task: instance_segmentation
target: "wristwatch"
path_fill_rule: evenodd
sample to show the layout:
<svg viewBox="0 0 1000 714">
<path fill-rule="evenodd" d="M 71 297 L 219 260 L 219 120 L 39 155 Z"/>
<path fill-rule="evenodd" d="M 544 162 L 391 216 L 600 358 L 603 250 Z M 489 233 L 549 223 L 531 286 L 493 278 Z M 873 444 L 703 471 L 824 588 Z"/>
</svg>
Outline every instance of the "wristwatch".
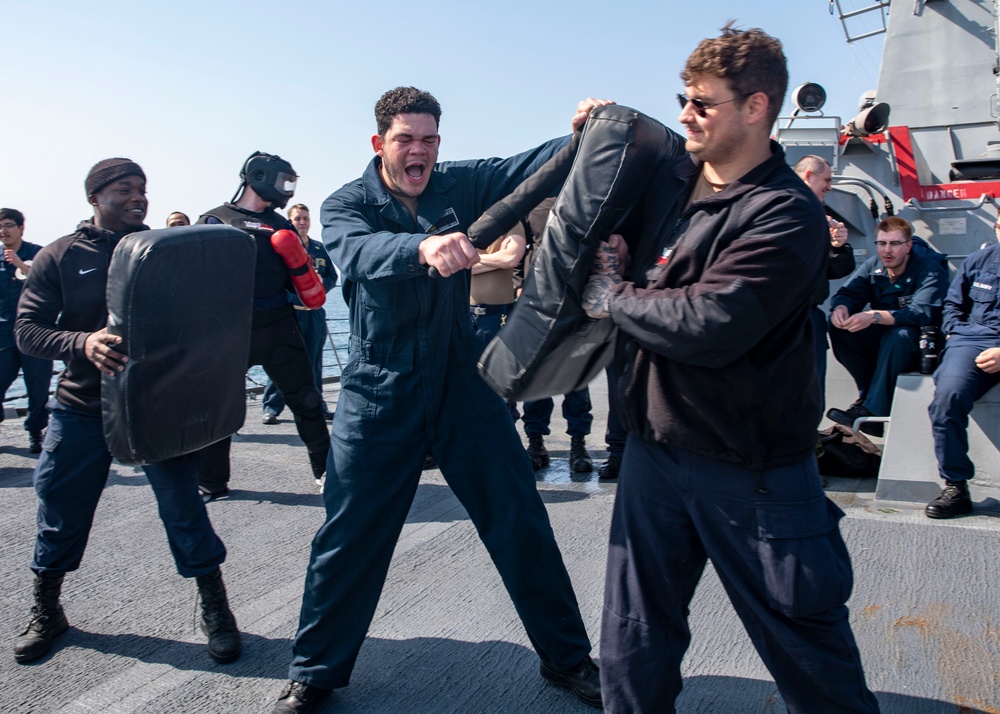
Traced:
<svg viewBox="0 0 1000 714">
<path fill-rule="evenodd" d="M 879 324 L 882 319 L 881 313 L 876 310 L 872 310 L 871 312 L 873 324 Z"/>
</svg>

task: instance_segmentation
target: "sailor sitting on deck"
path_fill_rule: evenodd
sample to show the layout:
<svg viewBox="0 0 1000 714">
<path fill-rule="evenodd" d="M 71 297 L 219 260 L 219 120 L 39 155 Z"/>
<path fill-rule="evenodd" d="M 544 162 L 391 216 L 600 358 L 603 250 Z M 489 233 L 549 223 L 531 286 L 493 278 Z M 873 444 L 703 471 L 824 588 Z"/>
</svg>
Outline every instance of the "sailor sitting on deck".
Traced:
<svg viewBox="0 0 1000 714">
<path fill-rule="evenodd" d="M 997 299 L 1000 288 L 1000 245 L 992 245 L 969 256 L 962 265 L 951 285 L 944 302 L 943 332 L 948 336 L 940 365 L 934 374 L 935 394 L 929 409 L 939 473 L 946 483 L 942 493 L 927 505 L 924 513 L 930 518 L 948 518 L 973 511 L 967 481 L 974 477 L 974 466 L 968 455 L 968 419 L 975 402 L 1000 381 L 1000 304 Z M 994 228 L 1000 241 L 1000 222 Z"/>
<path fill-rule="evenodd" d="M 920 327 L 937 323 L 947 286 L 947 274 L 941 256 L 921 242 L 915 245 L 909 222 L 899 217 L 888 217 L 877 224 L 875 244 L 879 255 L 869 258 L 838 291 L 831 300 L 830 339 L 835 358 L 848 370 L 858 387 L 859 399 L 846 409 L 829 409 L 826 417 L 837 423 L 852 427 L 855 420 L 862 417 L 889 415 L 897 375 L 915 369 L 919 356 Z M 861 430 L 881 436 L 882 424 L 862 424 Z"/>
</svg>

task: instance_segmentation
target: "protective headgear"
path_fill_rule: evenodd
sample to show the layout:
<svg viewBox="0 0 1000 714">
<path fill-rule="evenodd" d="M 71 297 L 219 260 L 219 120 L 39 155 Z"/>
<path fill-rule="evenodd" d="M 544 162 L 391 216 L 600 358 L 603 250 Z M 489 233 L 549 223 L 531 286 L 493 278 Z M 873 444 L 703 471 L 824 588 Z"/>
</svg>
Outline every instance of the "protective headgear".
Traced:
<svg viewBox="0 0 1000 714">
<path fill-rule="evenodd" d="M 283 208 L 294 194 L 297 176 L 290 163 L 277 156 L 257 151 L 252 154 L 246 161 L 241 171 L 240 176 L 243 183 L 253 189 L 260 198 L 278 207 Z"/>
</svg>

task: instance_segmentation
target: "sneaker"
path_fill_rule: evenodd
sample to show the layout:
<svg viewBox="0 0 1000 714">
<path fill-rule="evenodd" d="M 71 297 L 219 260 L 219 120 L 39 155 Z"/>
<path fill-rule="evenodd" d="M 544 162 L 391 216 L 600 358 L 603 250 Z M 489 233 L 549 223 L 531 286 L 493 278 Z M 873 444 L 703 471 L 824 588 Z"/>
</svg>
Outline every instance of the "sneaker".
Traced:
<svg viewBox="0 0 1000 714">
<path fill-rule="evenodd" d="M 276 425 L 278 422 L 277 415 L 272 413 L 266 412 L 262 416 L 262 424 L 267 425 Z"/>
<path fill-rule="evenodd" d="M 859 399 L 845 410 L 831 408 L 826 413 L 827 418 L 836 423 L 852 428 L 857 419 L 877 416 L 865 406 L 863 400 Z M 873 436 L 880 437 L 884 436 L 884 422 L 864 422 L 859 427 L 859 431 Z"/>
<path fill-rule="evenodd" d="M 580 700 L 591 707 L 603 708 L 600 685 L 599 668 L 588 655 L 577 665 L 569 670 L 561 671 L 556 670 L 543 661 L 540 665 L 540 673 L 543 678 L 557 685 L 571 689 Z"/>
<path fill-rule="evenodd" d="M 930 518 L 939 519 L 946 519 L 959 515 L 971 513 L 973 509 L 967 481 L 946 481 L 946 485 L 939 496 L 925 506 L 925 515 Z"/>
<path fill-rule="evenodd" d="M 544 444 L 542 435 L 529 436 L 529 443 L 527 451 L 533 470 L 537 471 L 549 465 L 550 461 L 550 457 Z"/>
<path fill-rule="evenodd" d="M 621 454 L 609 453 L 608 459 L 603 465 L 599 467 L 598 476 L 600 481 L 612 481 L 618 479 L 621 461 Z"/>
<path fill-rule="evenodd" d="M 294 681 L 290 681 L 281 694 L 271 714 L 308 714 L 315 711 L 318 706 L 331 694 L 331 690 L 323 689 Z"/>
<path fill-rule="evenodd" d="M 834 408 L 829 409 L 826 413 L 827 418 L 834 422 L 851 428 L 857 418 L 876 416 L 865 407 L 863 400 L 859 399 L 845 410 Z"/>
<path fill-rule="evenodd" d="M 198 485 L 198 491 L 202 498 L 203 502 L 208 503 L 212 501 L 220 499 L 228 495 L 230 491 L 227 486 L 223 486 L 220 490 L 213 491 L 204 486 Z"/>
<path fill-rule="evenodd" d="M 425 455 L 422 467 L 423 470 L 434 468 L 436 468 L 437 464 L 433 456 L 429 454 Z"/>
<path fill-rule="evenodd" d="M 29 433 L 29 452 L 35 454 L 40 453 L 42 450 L 43 431 L 33 431 Z"/>
</svg>

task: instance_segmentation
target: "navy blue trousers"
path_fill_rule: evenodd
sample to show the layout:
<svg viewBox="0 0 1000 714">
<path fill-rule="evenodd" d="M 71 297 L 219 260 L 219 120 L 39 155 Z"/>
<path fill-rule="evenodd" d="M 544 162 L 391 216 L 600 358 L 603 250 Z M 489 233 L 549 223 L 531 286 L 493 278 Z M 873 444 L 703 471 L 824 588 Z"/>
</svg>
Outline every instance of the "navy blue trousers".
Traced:
<svg viewBox="0 0 1000 714">
<path fill-rule="evenodd" d="M 571 436 L 587 436 L 590 432 L 593 419 L 591 401 L 588 386 L 583 389 L 564 395 L 562 403 L 562 413 L 567 423 L 567 434 Z M 549 425 L 554 406 L 552 397 L 539 400 L 524 402 L 522 406 L 524 430 L 527 436 L 550 435 Z"/>
<path fill-rule="evenodd" d="M 681 663 L 691 641 L 687 609 L 709 558 L 736 611 L 792 714 L 874 713 L 880 710 L 866 683 L 845 605 L 853 586 L 852 566 L 837 524 L 844 513 L 823 494 L 814 456 L 794 465 L 757 471 L 644 441 L 629 434 L 622 464 L 611 526 L 601 638 L 601 679 L 606 713 L 671 713 L 682 686 Z"/>
<path fill-rule="evenodd" d="M 624 451 L 628 432 L 625 427 L 621 416 L 616 392 L 617 386 L 617 378 L 612 364 L 605 369 L 608 385 L 608 409 L 605 439 L 609 456 L 616 455 L 620 458 Z"/>
<path fill-rule="evenodd" d="M 920 328 L 911 327 L 873 325 L 858 332 L 851 332 L 831 326 L 829 333 L 830 341 L 835 357 L 849 372 L 857 385 L 860 397 L 869 411 L 876 416 L 889 416 L 897 377 L 901 373 L 914 370 L 918 367 L 920 354 L 919 345 Z"/>
<path fill-rule="evenodd" d="M 25 431 L 36 432 L 45 430 L 48 420 L 48 413 L 46 405 L 49 398 L 49 390 L 53 372 L 53 362 L 22 354 L 13 344 L 7 346 L 0 346 L 0 402 L 5 398 L 7 390 L 13 382 L 20 368 L 25 383 L 28 401 L 28 410 L 24 425 Z M 0 404 L 0 423 L 4 420 L 2 404 Z"/>
<path fill-rule="evenodd" d="M 531 464 L 501 399 L 486 386 L 469 364 L 469 353 L 452 347 L 438 368 L 444 377 L 443 392 L 423 401 L 426 379 L 398 379 L 391 369 L 391 358 L 369 365 L 364 356 L 354 356 L 346 369 L 332 429 L 332 443 L 324 492 L 327 519 L 313 540 L 300 617 L 289 673 L 290 679 L 329 689 L 346 687 L 378 602 L 395 546 L 416 493 L 425 455 L 430 453 L 469 516 L 500 575 L 538 657 L 559 670 L 572 668 L 592 650 L 573 589 L 537 488 Z M 425 567 L 446 568 L 447 563 L 428 563 Z"/>
<path fill-rule="evenodd" d="M 295 310 L 295 315 L 298 326 L 303 338 L 309 358 L 312 364 L 316 387 L 322 395 L 323 363 L 323 350 L 328 336 L 325 309 L 321 308 L 314 310 Z M 268 378 L 262 400 L 262 410 L 264 414 L 280 415 L 286 405 L 285 399 L 272 380 Z M 328 414 L 329 410 L 324 400 L 322 406 L 324 414 Z"/>
<path fill-rule="evenodd" d="M 112 458 L 105 441 L 100 416 L 72 410 L 54 402 L 49 426 L 34 474 L 34 486 L 39 499 L 35 552 L 31 568 L 36 574 L 47 577 L 57 577 L 78 568 L 83 557 L 97 506 L 107 481 Z M 226 549 L 212 528 L 205 506 L 198 492 L 198 460 L 194 453 L 143 467 L 156 498 L 160 517 L 165 527 L 169 546 L 179 573 L 184 577 L 194 577 L 212 572 L 225 560 Z"/>
<path fill-rule="evenodd" d="M 964 481 L 974 477 L 974 466 L 968 455 L 968 419 L 975 402 L 1000 381 L 1000 373 L 989 374 L 975 366 L 975 359 L 983 350 L 998 346 L 995 339 L 967 337 L 956 335 L 947 340 L 940 365 L 934 373 L 935 391 L 934 398 L 928 410 L 932 424 L 935 451 L 941 478 L 951 481 Z"/>
<path fill-rule="evenodd" d="M 477 336 L 482 342 L 484 346 L 489 344 L 497 335 L 505 324 L 506 317 L 510 314 L 514 307 L 514 303 L 509 304 L 488 306 L 491 311 L 484 315 L 478 315 L 470 310 L 470 315 L 474 330 Z M 505 400 L 512 418 L 516 421 L 520 416 L 515 402 Z M 473 307 L 487 307 L 482 305 Z"/>
<path fill-rule="evenodd" d="M 827 352 L 829 348 L 827 336 L 828 317 L 820 307 L 814 305 L 809 314 L 813 327 L 813 331 L 817 376 L 820 385 L 821 405 L 821 414 L 825 414 L 826 409 L 825 402 L 825 380 L 827 368 Z"/>
</svg>

